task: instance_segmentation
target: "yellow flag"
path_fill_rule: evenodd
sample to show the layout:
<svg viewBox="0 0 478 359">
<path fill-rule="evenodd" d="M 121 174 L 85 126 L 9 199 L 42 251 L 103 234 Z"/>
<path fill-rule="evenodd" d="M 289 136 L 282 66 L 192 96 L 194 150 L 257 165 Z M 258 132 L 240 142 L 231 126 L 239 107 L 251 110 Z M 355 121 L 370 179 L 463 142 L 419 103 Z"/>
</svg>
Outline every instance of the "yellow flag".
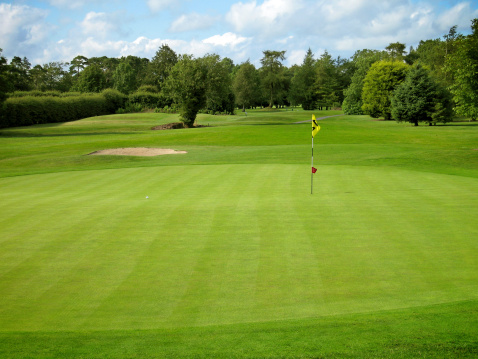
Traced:
<svg viewBox="0 0 478 359">
<path fill-rule="evenodd" d="M 317 122 L 315 115 L 312 115 L 312 137 L 313 137 L 319 132 L 320 128 L 320 127 Z"/>
</svg>

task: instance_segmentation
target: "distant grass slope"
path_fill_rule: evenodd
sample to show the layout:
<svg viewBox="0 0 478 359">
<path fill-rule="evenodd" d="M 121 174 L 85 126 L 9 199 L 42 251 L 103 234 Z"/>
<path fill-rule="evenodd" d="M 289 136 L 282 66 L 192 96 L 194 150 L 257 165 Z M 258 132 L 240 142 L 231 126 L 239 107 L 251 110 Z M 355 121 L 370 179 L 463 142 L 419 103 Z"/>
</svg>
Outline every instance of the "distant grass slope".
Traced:
<svg viewBox="0 0 478 359">
<path fill-rule="evenodd" d="M 294 122 L 310 119 L 312 112 L 301 111 L 275 112 L 249 112 L 247 116 L 198 116 L 198 123 L 211 127 L 162 131 L 150 131 L 151 127 L 160 124 L 178 121 L 177 115 L 157 114 L 134 114 L 97 117 L 69 123 L 0 130 L 0 176 L 7 176 L 62 171 L 171 165 L 247 163 L 269 163 L 308 164 L 310 157 L 310 123 L 294 124 Z M 391 122 L 371 121 L 369 117 L 349 116 L 332 118 L 321 121 L 322 129 L 315 141 L 317 164 L 346 165 L 389 166 L 426 171 L 478 177 L 476 123 L 461 123 L 445 126 L 430 127 L 426 126 L 415 127 Z M 102 149 L 139 146 L 154 147 L 171 147 L 190 151 L 187 156 L 166 156 L 142 158 L 134 157 L 93 157 L 86 154 Z M 332 111 L 314 112 L 319 117 L 337 113 Z"/>
<path fill-rule="evenodd" d="M 221 117 L 203 116 L 198 119 L 212 127 L 185 130 L 149 131 L 154 124 L 172 122 L 175 116 L 148 114 L 94 118 L 60 125 L 10 129 L 1 132 L 0 191 L 0 356 L 60 358 L 153 357 L 472 357 L 478 354 L 477 312 L 478 308 L 478 226 L 472 215 L 478 211 L 478 175 L 477 126 L 461 125 L 416 128 L 388 122 L 375 122 L 366 117 L 340 117 L 323 120 L 321 133 L 315 138 L 317 171 L 313 196 L 310 192 L 310 124 L 292 124 L 310 117 L 311 112 L 251 112 L 249 116 Z M 189 151 L 186 155 L 146 158 L 85 155 L 97 149 L 135 146 L 168 147 Z"/>
</svg>

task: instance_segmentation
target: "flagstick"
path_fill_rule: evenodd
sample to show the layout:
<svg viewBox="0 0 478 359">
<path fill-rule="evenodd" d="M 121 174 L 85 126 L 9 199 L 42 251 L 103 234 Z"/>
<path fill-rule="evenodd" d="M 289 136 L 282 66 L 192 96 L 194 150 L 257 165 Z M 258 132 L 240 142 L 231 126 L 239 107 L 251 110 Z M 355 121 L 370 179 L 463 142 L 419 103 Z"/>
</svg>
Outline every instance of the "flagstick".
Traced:
<svg viewBox="0 0 478 359">
<path fill-rule="evenodd" d="M 313 174 L 314 174 L 312 170 L 314 164 L 313 160 L 314 140 L 313 142 L 314 138 L 312 135 L 312 149 L 311 166 L 311 194 L 313 194 Z"/>
</svg>

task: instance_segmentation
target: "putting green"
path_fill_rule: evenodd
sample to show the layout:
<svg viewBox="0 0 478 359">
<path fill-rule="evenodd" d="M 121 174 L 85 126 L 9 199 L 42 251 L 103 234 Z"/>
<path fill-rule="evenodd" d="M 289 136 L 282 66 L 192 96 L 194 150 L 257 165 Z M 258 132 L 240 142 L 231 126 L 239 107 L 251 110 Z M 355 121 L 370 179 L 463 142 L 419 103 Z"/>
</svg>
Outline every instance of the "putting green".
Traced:
<svg viewBox="0 0 478 359">
<path fill-rule="evenodd" d="M 294 165 L 204 165 L 65 172 L 0 179 L 0 226 L 2 233 L 0 240 L 0 331 L 139 329 L 266 321 L 381 310 L 473 299 L 478 297 L 478 225 L 469 217 L 478 211 L 478 179 L 381 167 L 321 166 L 314 178 L 314 195 L 310 194 L 309 167 Z"/>
</svg>

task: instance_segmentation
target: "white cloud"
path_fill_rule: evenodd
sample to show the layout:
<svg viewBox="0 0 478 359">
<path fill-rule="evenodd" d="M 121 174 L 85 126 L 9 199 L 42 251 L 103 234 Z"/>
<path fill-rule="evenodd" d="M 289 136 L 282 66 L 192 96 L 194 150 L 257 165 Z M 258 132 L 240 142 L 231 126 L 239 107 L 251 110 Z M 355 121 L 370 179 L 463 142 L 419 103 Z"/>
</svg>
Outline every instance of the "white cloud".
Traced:
<svg viewBox="0 0 478 359">
<path fill-rule="evenodd" d="M 23 5 L 19 6 L 5 3 L 0 3 L 0 45 L 5 51 L 4 55 L 11 57 L 15 55 L 23 57 L 27 48 L 37 48 L 41 46 L 41 42 L 45 40 L 48 34 L 54 27 L 47 23 L 46 19 L 48 12 L 44 10 Z"/>
<path fill-rule="evenodd" d="M 119 16 L 114 13 L 112 14 L 92 12 L 88 12 L 80 24 L 82 32 L 86 35 L 95 37 L 100 38 L 106 38 L 112 34 L 116 34 L 121 32 L 120 24 L 122 23 Z"/>
<path fill-rule="evenodd" d="M 195 0 L 146 0 L 138 2 L 111 0 L 45 0 L 40 2 L 52 10 L 46 10 L 24 5 L 13 5 L 19 3 L 33 3 L 23 0 L 12 4 L 0 3 L 0 43 L 4 56 L 27 56 L 32 63 L 43 63 L 51 61 L 69 61 L 79 54 L 89 57 L 96 56 L 120 57 L 130 55 L 151 58 L 162 44 L 167 44 L 179 54 L 192 54 L 198 57 L 208 53 L 215 53 L 232 58 L 236 63 L 250 59 L 252 63 L 258 64 L 264 50 L 287 50 L 285 65 L 301 64 L 307 48 L 326 49 L 334 56 L 348 57 L 361 48 L 383 49 L 391 42 L 400 42 L 416 46 L 420 40 L 440 38 L 454 25 L 458 25 L 458 31 L 466 33 L 470 30 L 470 20 L 478 17 L 478 6 L 475 0 L 436 1 L 432 0 L 226 0 L 219 5 Z M 454 3 L 446 11 L 444 3 Z M 54 26 L 50 21 L 56 21 Z"/>
<path fill-rule="evenodd" d="M 472 9 L 469 2 L 461 2 L 450 9 L 446 11 L 438 17 L 437 22 L 438 27 L 443 31 L 446 32 L 453 26 L 455 25 L 469 29 L 471 25 L 471 19 L 478 17 L 478 9 Z"/>
<path fill-rule="evenodd" d="M 170 27 L 169 31 L 174 32 L 183 32 L 207 29 L 211 27 L 213 23 L 217 21 L 219 17 L 215 17 L 207 15 L 203 15 L 195 13 L 190 13 L 192 14 L 182 15 L 173 22 Z"/>
<path fill-rule="evenodd" d="M 386 13 L 382 13 L 372 19 L 371 20 L 366 28 L 369 34 L 378 35 L 386 34 L 397 33 L 404 27 L 409 25 L 408 17 L 409 13 L 408 9 L 403 7 L 399 7 L 393 12 Z"/>
<path fill-rule="evenodd" d="M 381 14 L 393 12 L 398 8 L 405 6 L 410 3 L 408 0 L 389 0 L 385 1 L 381 0 L 337 0 L 333 1 L 323 1 L 317 4 L 321 14 L 321 18 L 326 19 L 327 22 L 334 22 L 342 19 L 348 21 L 357 19 L 365 22 L 369 19 L 377 14 Z M 341 25 L 347 26 L 347 22 Z"/>
<path fill-rule="evenodd" d="M 158 49 L 165 41 L 158 39 L 149 39 L 145 37 L 140 37 L 133 41 L 120 40 L 116 41 L 97 39 L 89 37 L 77 43 L 69 41 L 58 44 L 58 52 L 63 54 L 65 60 L 71 59 L 78 54 L 88 57 L 102 56 L 117 57 L 132 55 L 141 57 L 152 58 Z"/>
<path fill-rule="evenodd" d="M 298 65 L 302 64 L 303 61 L 307 52 L 304 50 L 293 50 L 288 54 L 287 59 L 286 59 L 289 65 L 290 66 L 294 65 Z"/>
<path fill-rule="evenodd" d="M 162 45 L 166 44 L 178 54 L 190 54 L 196 57 L 201 57 L 209 53 L 216 53 L 223 57 L 231 57 L 238 61 L 247 59 L 247 54 L 245 50 L 250 42 L 250 38 L 242 37 L 232 33 L 226 33 L 222 35 L 217 35 L 201 40 L 192 40 L 188 41 L 182 40 L 140 37 L 132 41 L 125 41 L 123 40 L 113 41 L 91 37 L 81 40 L 76 41 L 70 38 L 58 41 L 50 46 L 49 49 L 44 51 L 40 63 L 45 63 L 51 61 L 69 61 L 76 56 L 80 54 L 87 57 L 103 56 L 116 57 L 132 55 L 151 59 Z"/>
<path fill-rule="evenodd" d="M 204 43 L 219 47 L 228 47 L 232 49 L 236 48 L 239 45 L 244 45 L 248 44 L 251 40 L 251 38 L 242 37 L 230 32 L 220 35 L 215 35 L 203 40 Z"/>
<path fill-rule="evenodd" d="M 304 10 L 302 0 L 293 1 L 285 0 L 266 0 L 259 6 L 255 0 L 247 3 L 240 2 L 231 6 L 230 11 L 226 14 L 226 19 L 234 28 L 238 32 L 242 32 L 252 34 L 256 34 L 261 37 L 265 37 L 282 32 L 286 29 L 293 27 L 299 19 L 295 17 Z"/>
<path fill-rule="evenodd" d="M 95 0 L 49 0 L 49 2 L 52 6 L 61 8 L 78 9 L 88 4 L 99 4 L 97 3 L 101 1 Z"/>
<path fill-rule="evenodd" d="M 148 0 L 147 2 L 148 6 L 152 12 L 156 12 L 155 13 L 170 7 L 176 2 L 173 0 Z"/>
<path fill-rule="evenodd" d="M 323 1 L 314 4 L 302 18 L 304 24 L 314 23 L 314 26 L 299 26 L 293 33 L 295 37 L 307 43 L 306 47 L 316 44 L 344 55 L 350 55 L 357 50 L 365 48 L 374 49 L 383 49 L 391 42 L 400 42 L 416 46 L 420 40 L 441 37 L 441 27 L 437 25 L 437 20 L 440 16 L 440 8 L 435 4 L 426 1 L 414 2 L 403 0 L 380 1 L 376 0 L 338 0 L 333 2 Z M 315 20 L 313 19 L 316 14 L 322 14 Z M 447 18 L 452 17 L 444 13 Z"/>
<path fill-rule="evenodd" d="M 146 37 L 140 37 L 135 40 L 131 42 L 122 42 L 120 52 L 121 56 L 125 56 L 132 55 L 141 57 L 152 58 L 155 54 L 158 49 L 164 44 L 168 44 L 172 49 L 179 47 L 183 44 L 183 40 L 169 40 L 157 38 L 155 39 L 150 39 Z"/>
<path fill-rule="evenodd" d="M 295 36 L 290 35 L 292 36 L 288 36 L 285 38 L 276 40 L 276 42 L 282 44 L 286 44 L 295 38 L 293 37 Z"/>
</svg>

